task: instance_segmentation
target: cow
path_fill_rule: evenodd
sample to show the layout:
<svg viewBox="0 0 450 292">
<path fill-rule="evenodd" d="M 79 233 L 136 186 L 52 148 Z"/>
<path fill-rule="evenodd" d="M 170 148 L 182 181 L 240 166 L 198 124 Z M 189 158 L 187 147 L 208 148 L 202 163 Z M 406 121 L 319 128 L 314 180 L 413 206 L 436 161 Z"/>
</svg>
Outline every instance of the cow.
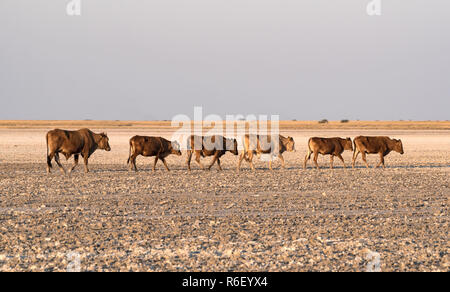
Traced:
<svg viewBox="0 0 450 292">
<path fill-rule="evenodd" d="M 108 136 L 105 133 L 97 134 L 88 129 L 82 129 L 75 131 L 70 131 L 57 129 L 50 131 L 46 134 L 47 149 L 47 172 L 51 173 L 52 164 L 51 162 L 54 157 L 57 164 L 63 173 L 66 174 L 66 170 L 62 165 L 59 158 L 59 153 L 65 156 L 67 161 L 74 154 L 74 165 L 70 168 L 69 173 L 73 171 L 78 164 L 79 156 L 80 154 L 84 160 L 85 170 L 87 174 L 89 171 L 88 164 L 88 160 L 93 153 L 98 149 L 104 150 L 109 152 L 111 149 Z"/>
<path fill-rule="evenodd" d="M 246 134 L 243 138 L 243 142 L 244 150 L 239 159 L 237 170 L 240 171 L 241 164 L 244 159 L 250 163 L 252 170 L 256 170 L 252 161 L 254 154 L 256 154 L 259 156 L 262 154 L 268 154 L 271 156 L 269 160 L 269 169 L 272 170 L 272 157 L 276 156 L 280 159 L 282 163 L 282 167 L 285 168 L 285 162 L 282 154 L 286 151 L 290 152 L 295 151 L 295 143 L 292 137 L 286 137 L 279 135 L 278 141 L 273 141 L 272 136 L 252 135 Z"/>
<path fill-rule="evenodd" d="M 180 148 L 178 143 L 169 141 L 161 137 L 135 136 L 130 139 L 129 144 L 129 157 L 127 162 L 130 166 L 130 170 L 137 171 L 136 160 L 137 156 L 141 155 L 145 157 L 150 157 L 155 156 L 154 164 L 152 170 L 155 171 L 156 165 L 159 159 L 162 161 L 167 171 L 170 171 L 167 165 L 165 158 L 171 154 L 174 154 L 179 156 L 183 155 L 179 149 Z"/>
<path fill-rule="evenodd" d="M 343 163 L 345 169 L 346 167 L 345 162 L 341 154 L 346 150 L 353 151 L 353 146 L 351 138 L 347 138 L 345 139 L 337 137 L 331 138 L 326 138 L 314 137 L 309 139 L 308 144 L 308 153 L 305 158 L 303 168 L 306 169 L 307 163 L 313 153 L 314 153 L 314 162 L 317 169 L 321 169 L 320 168 L 317 161 L 319 154 L 326 155 L 331 155 L 330 160 L 330 169 L 333 169 L 334 157 L 337 156 Z"/>
<path fill-rule="evenodd" d="M 190 172 L 192 167 L 190 167 L 192 156 L 195 152 L 195 160 L 200 167 L 204 170 L 204 167 L 200 160 L 201 157 L 206 157 L 213 156 L 213 160 L 208 167 L 208 171 L 217 162 L 218 167 L 221 172 L 222 170 L 220 159 L 228 151 L 235 155 L 238 155 L 238 144 L 236 139 L 228 139 L 222 136 L 218 135 L 202 137 L 203 136 L 190 135 L 187 140 L 187 167 Z"/>
<path fill-rule="evenodd" d="M 362 156 L 362 159 L 366 165 L 367 168 L 369 168 L 366 158 L 366 154 L 379 154 L 380 158 L 380 161 L 376 168 L 380 167 L 382 165 L 385 169 L 385 162 L 384 157 L 390 153 L 391 151 L 395 151 L 403 155 L 404 153 L 402 140 L 392 139 L 388 137 L 377 137 L 359 136 L 354 139 L 354 147 L 353 160 L 352 167 L 354 168 L 357 157 L 360 152 Z"/>
</svg>

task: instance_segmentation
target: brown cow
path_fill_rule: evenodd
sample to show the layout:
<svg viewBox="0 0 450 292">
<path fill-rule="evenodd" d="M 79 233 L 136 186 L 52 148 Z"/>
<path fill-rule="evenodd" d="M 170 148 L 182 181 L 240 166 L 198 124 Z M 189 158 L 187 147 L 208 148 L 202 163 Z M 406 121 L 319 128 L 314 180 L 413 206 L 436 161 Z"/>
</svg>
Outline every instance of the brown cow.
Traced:
<svg viewBox="0 0 450 292">
<path fill-rule="evenodd" d="M 167 165 L 165 158 L 171 154 L 174 154 L 179 156 L 183 155 L 179 149 L 179 144 L 176 142 L 172 142 L 160 137 L 135 136 L 130 139 L 129 143 L 130 145 L 129 156 L 127 164 L 130 164 L 130 170 L 134 170 L 137 171 L 136 162 L 137 156 L 141 155 L 147 157 L 155 156 L 153 171 L 155 171 L 156 166 L 158 159 L 162 160 L 167 171 L 170 171 Z"/>
<path fill-rule="evenodd" d="M 303 168 L 306 169 L 307 162 L 311 157 L 314 152 L 314 162 L 317 169 L 321 169 L 320 168 L 317 161 L 319 154 L 326 155 L 331 155 L 330 162 L 330 168 L 333 169 L 334 156 L 337 156 L 343 163 L 345 169 L 346 167 L 345 162 L 341 154 L 346 150 L 353 151 L 353 146 L 351 138 L 344 139 L 336 137 L 334 138 L 326 138 L 314 137 L 309 139 L 308 146 L 308 154 L 306 155 Z"/>
<path fill-rule="evenodd" d="M 200 157 L 204 157 L 213 156 L 213 159 L 211 163 L 208 167 L 208 170 L 210 170 L 217 160 L 218 169 L 222 171 L 220 159 L 228 151 L 235 155 L 238 155 L 238 145 L 236 139 L 226 139 L 225 137 L 217 135 L 214 136 L 204 137 L 192 135 L 187 140 L 188 151 L 187 149 L 187 165 L 189 172 L 192 168 L 190 167 L 192 155 L 195 153 L 196 156 L 195 159 L 199 166 L 204 170 L 204 167 L 200 160 Z"/>
<path fill-rule="evenodd" d="M 355 148 L 354 150 L 352 167 L 354 168 L 357 157 L 360 152 L 362 155 L 362 159 L 365 163 L 367 168 L 369 168 L 366 158 L 366 154 L 379 154 L 380 158 L 380 163 L 377 165 L 377 169 L 381 164 L 385 169 L 385 164 L 384 157 L 390 153 L 391 151 L 395 151 L 403 155 L 404 154 L 403 145 L 401 140 L 393 139 L 386 137 L 374 137 L 360 136 L 354 139 L 354 144 Z"/>
<path fill-rule="evenodd" d="M 88 129 L 83 129 L 76 131 L 70 131 L 55 129 L 56 130 L 49 131 L 46 136 L 47 146 L 47 171 L 49 174 L 52 167 L 51 159 L 55 158 L 56 163 L 65 175 L 66 171 L 62 165 L 59 158 L 59 153 L 63 154 L 67 160 L 74 154 L 74 164 L 69 171 L 69 173 L 73 171 L 78 164 L 79 157 L 80 153 L 84 160 L 85 172 L 89 173 L 88 164 L 88 159 L 98 148 L 107 151 L 111 151 L 111 148 L 109 144 L 109 138 L 105 133 L 97 134 L 94 133 Z"/>
<path fill-rule="evenodd" d="M 250 135 L 248 134 L 243 137 L 244 151 L 241 155 L 238 164 L 237 170 L 240 171 L 240 167 L 243 159 L 250 163 L 252 170 L 255 170 L 252 160 L 255 153 L 259 156 L 262 154 L 270 154 L 271 156 L 277 156 L 281 160 L 283 169 L 285 166 L 285 162 L 282 153 L 286 151 L 290 152 L 295 151 L 295 143 L 292 137 L 286 137 L 279 135 L 279 139 L 278 144 L 276 141 L 272 141 L 272 137 L 270 136 Z M 269 160 L 269 169 L 272 170 L 272 157 Z"/>
</svg>

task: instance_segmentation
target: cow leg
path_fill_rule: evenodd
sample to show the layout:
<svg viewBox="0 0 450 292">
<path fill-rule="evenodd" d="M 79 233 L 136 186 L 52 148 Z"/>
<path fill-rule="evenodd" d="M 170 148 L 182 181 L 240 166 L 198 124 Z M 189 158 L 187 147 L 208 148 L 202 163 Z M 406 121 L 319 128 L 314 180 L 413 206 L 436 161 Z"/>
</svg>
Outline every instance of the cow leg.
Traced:
<svg viewBox="0 0 450 292">
<path fill-rule="evenodd" d="M 218 167 L 220 171 L 224 171 L 223 170 L 221 166 L 220 158 L 218 158 L 217 161 Z"/>
<path fill-rule="evenodd" d="M 47 160 L 47 173 L 51 173 L 51 162 L 55 156 L 55 152 L 52 152 L 48 155 Z"/>
<path fill-rule="evenodd" d="M 202 168 L 200 169 L 204 169 L 204 167 L 200 160 L 200 152 L 196 152 L 195 154 L 196 156 L 195 160 L 200 167 Z"/>
<path fill-rule="evenodd" d="M 190 167 L 192 155 L 193 153 L 192 151 L 188 150 L 187 154 L 187 158 L 186 163 L 187 163 L 188 171 L 191 171 L 191 167 Z"/>
<path fill-rule="evenodd" d="M 156 165 L 158 161 L 158 156 L 156 156 L 154 160 L 154 164 L 152 170 L 154 173 L 156 169 Z"/>
<path fill-rule="evenodd" d="M 241 153 L 238 163 L 237 169 L 238 173 L 240 170 L 241 164 L 245 157 L 245 151 Z"/>
<path fill-rule="evenodd" d="M 136 173 L 138 169 L 137 170 L 136 161 L 137 156 L 138 155 L 134 154 L 130 157 L 130 170 L 134 170 Z"/>
<path fill-rule="evenodd" d="M 211 163 L 208 167 L 208 169 L 209 171 L 216 162 L 218 158 L 218 153 L 216 153 L 213 158 L 212 162 Z"/>
<path fill-rule="evenodd" d="M 281 161 L 282 165 L 282 168 L 285 169 L 285 161 L 281 153 L 280 154 L 279 152 L 278 157 Z"/>
<path fill-rule="evenodd" d="M 384 154 L 382 153 L 378 154 L 380 155 L 380 161 L 376 168 L 381 167 L 379 166 L 383 166 L 384 170 L 385 169 L 384 158 Z"/>
<path fill-rule="evenodd" d="M 334 157 L 333 153 L 330 158 L 330 169 L 333 169 Z"/>
<path fill-rule="evenodd" d="M 59 153 L 55 153 L 55 160 L 60 169 L 63 174 L 66 174 L 66 171 L 62 164 L 61 164 L 59 156 Z"/>
<path fill-rule="evenodd" d="M 341 154 L 338 154 L 337 156 L 342 162 L 344 166 L 344 170 L 345 169 L 347 168 L 344 160 Z"/>
<path fill-rule="evenodd" d="M 255 170 L 255 167 L 252 160 L 253 160 L 253 151 L 251 151 L 248 153 L 248 157 L 250 165 L 252 170 Z"/>
<path fill-rule="evenodd" d="M 77 166 L 79 161 L 79 154 L 75 154 L 74 157 L 74 164 L 70 170 L 69 171 L 70 174 Z"/>
<path fill-rule="evenodd" d="M 314 152 L 314 159 L 313 159 L 316 167 L 319 171 L 320 168 L 318 164 L 318 158 L 319 154 L 318 152 Z"/>
<path fill-rule="evenodd" d="M 367 162 L 366 155 L 366 153 L 365 152 L 361 152 L 362 157 L 362 161 L 363 160 L 365 164 L 368 169 L 370 168 Z"/>
<path fill-rule="evenodd" d="M 90 172 L 88 166 L 88 157 L 89 159 L 88 155 L 84 155 L 83 159 L 84 158 L 85 173 L 89 173 Z"/>
<path fill-rule="evenodd" d="M 310 150 L 308 150 L 308 153 L 305 157 L 305 159 L 303 167 L 305 170 L 307 166 L 307 163 L 310 159 L 313 152 Z"/>
<path fill-rule="evenodd" d="M 355 167 L 356 160 L 360 152 L 359 150 L 355 149 L 353 156 L 352 164 L 352 168 L 356 168 Z"/>
<path fill-rule="evenodd" d="M 137 172 L 136 160 L 137 156 L 138 155 L 134 154 L 131 157 L 131 162 L 130 169 L 132 169 Z"/>
<path fill-rule="evenodd" d="M 165 158 L 161 158 L 162 161 L 167 171 L 171 171 L 170 170 L 167 165 Z"/>
</svg>

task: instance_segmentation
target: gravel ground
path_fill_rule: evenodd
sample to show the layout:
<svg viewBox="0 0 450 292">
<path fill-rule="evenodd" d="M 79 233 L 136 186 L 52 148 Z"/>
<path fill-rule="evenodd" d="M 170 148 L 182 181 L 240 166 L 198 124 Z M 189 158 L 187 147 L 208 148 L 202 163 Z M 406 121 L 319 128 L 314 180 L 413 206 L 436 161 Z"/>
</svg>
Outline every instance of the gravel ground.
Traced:
<svg viewBox="0 0 450 292">
<path fill-rule="evenodd" d="M 237 157 L 229 153 L 223 159 L 224 172 L 199 170 L 195 163 L 192 173 L 186 172 L 185 157 L 172 156 L 167 160 L 172 172 L 166 172 L 160 163 L 155 173 L 150 171 L 152 159 L 138 158 L 139 173 L 129 172 L 125 164 L 128 154 L 128 138 L 136 134 L 158 135 L 170 137 L 170 133 L 151 133 L 133 130 L 114 130 L 109 132 L 113 152 L 96 152 L 90 161 L 91 174 L 84 174 L 82 165 L 71 176 L 63 176 L 56 168 L 50 176 L 45 173 L 45 130 L 0 130 L 0 271 L 63 271 L 70 270 L 93 271 L 365 271 L 369 269 L 387 271 L 449 271 L 449 217 L 450 131 L 368 131 L 364 132 L 344 131 L 300 131 L 286 133 L 295 137 L 297 152 L 285 154 L 287 169 L 281 170 L 277 161 L 273 172 L 268 172 L 266 162 L 257 162 L 257 172 L 250 171 L 247 162 L 239 175 L 235 170 Z M 333 171 L 326 169 L 300 169 L 306 151 L 306 142 L 309 136 L 334 136 L 353 137 L 359 134 L 383 134 L 403 139 L 406 155 L 394 153 L 386 158 L 388 169 L 364 169 L 360 160 L 357 169 L 344 169 L 337 159 Z M 328 167 L 328 158 L 319 157 L 321 166 Z M 369 163 L 374 166 L 378 156 L 369 156 Z M 344 157 L 350 165 L 351 153 L 347 152 Z"/>
</svg>

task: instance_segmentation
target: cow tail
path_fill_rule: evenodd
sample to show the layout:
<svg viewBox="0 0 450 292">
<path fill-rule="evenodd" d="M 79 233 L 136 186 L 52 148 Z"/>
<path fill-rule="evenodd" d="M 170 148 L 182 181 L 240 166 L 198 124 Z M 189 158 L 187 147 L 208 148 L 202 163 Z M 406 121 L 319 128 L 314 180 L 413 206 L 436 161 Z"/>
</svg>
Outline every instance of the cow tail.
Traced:
<svg viewBox="0 0 450 292">
<path fill-rule="evenodd" d="M 47 160 L 47 164 L 49 168 L 52 168 L 52 165 L 51 160 L 49 154 L 48 140 L 49 136 L 48 138 L 48 134 L 47 132 L 46 139 L 46 146 L 47 156 L 46 154 Z"/>
<path fill-rule="evenodd" d="M 312 139 L 313 138 L 310 138 L 307 143 L 308 149 L 306 156 L 306 157 L 310 157 L 311 153 L 313 153 L 313 152 L 311 148 L 311 144 L 310 146 Z"/>
<path fill-rule="evenodd" d="M 354 148 L 353 151 L 354 149 L 353 153 L 353 157 L 355 157 L 355 155 L 357 152 L 356 137 L 353 141 L 353 146 Z"/>
<path fill-rule="evenodd" d="M 130 139 L 129 145 L 130 143 L 129 152 L 129 156 L 127 162 L 127 166 L 130 162 L 131 158 L 132 142 Z"/>
</svg>

